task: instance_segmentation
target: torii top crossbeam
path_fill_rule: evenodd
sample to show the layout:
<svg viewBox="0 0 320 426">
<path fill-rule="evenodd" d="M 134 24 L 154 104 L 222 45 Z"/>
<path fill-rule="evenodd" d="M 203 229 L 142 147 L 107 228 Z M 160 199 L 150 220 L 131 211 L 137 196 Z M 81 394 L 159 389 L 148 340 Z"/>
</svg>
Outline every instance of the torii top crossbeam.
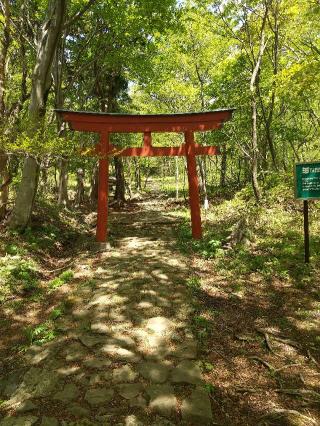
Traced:
<svg viewBox="0 0 320 426">
<path fill-rule="evenodd" d="M 194 142 L 194 132 L 202 132 L 220 129 L 225 121 L 230 120 L 234 109 L 223 109 L 213 111 L 193 113 L 146 115 L 87 112 L 64 110 L 55 110 L 62 115 L 62 119 L 70 124 L 72 130 L 100 133 L 100 142 L 97 148 L 97 154 L 99 158 L 99 174 L 97 236 L 97 241 L 105 242 L 107 237 L 108 199 L 108 172 L 109 156 L 186 156 L 187 161 L 192 230 L 193 238 L 200 239 L 202 234 L 201 226 L 200 203 L 195 155 L 216 155 L 220 153 L 217 146 L 200 146 Z M 109 133 L 144 133 L 143 146 L 139 148 L 120 148 L 112 146 L 109 142 Z M 166 132 L 185 133 L 185 143 L 178 147 L 152 147 L 152 132 Z"/>
</svg>

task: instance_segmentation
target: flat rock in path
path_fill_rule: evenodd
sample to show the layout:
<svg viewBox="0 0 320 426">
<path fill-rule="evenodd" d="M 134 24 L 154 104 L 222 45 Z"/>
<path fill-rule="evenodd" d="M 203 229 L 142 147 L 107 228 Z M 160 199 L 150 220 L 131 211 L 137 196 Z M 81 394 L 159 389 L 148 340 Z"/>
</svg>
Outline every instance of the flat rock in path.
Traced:
<svg viewBox="0 0 320 426">
<path fill-rule="evenodd" d="M 64 352 L 66 361 L 75 361 L 82 360 L 87 354 L 87 350 L 80 343 L 76 342 L 67 346 L 67 347 Z"/>
<path fill-rule="evenodd" d="M 174 324 L 171 320 L 167 318 L 162 316 L 157 316 L 159 317 L 154 317 L 144 321 L 143 326 L 154 333 L 162 335 L 166 335 L 170 334 L 173 330 L 174 326 Z"/>
<path fill-rule="evenodd" d="M 90 386 L 94 386 L 98 384 L 102 384 L 110 380 L 111 376 L 111 372 L 109 371 L 101 373 L 95 373 L 90 377 L 89 384 Z"/>
<path fill-rule="evenodd" d="M 138 375 L 129 365 L 125 365 L 121 367 L 113 370 L 112 377 L 113 382 L 116 383 L 127 383 L 134 382 Z"/>
<path fill-rule="evenodd" d="M 161 416 L 170 417 L 174 416 L 176 412 L 176 408 L 177 402 L 172 386 L 168 385 L 151 385 L 145 389 L 150 398 L 149 408 L 153 411 L 161 415 Z"/>
<path fill-rule="evenodd" d="M 167 379 L 169 374 L 169 370 L 168 366 L 159 363 L 149 362 L 145 362 L 138 366 L 138 369 L 140 373 L 145 379 L 149 380 L 154 383 L 164 383 Z"/>
<path fill-rule="evenodd" d="M 182 419 L 188 423 L 200 425 L 208 425 L 212 424 L 212 415 L 210 399 L 206 390 L 202 388 L 198 388 L 192 392 L 190 397 L 183 400 L 181 408 Z"/>
<path fill-rule="evenodd" d="M 42 397 L 49 396 L 53 392 L 57 385 L 59 379 L 55 371 L 43 369 L 32 367 L 24 376 L 23 382 L 23 386 L 26 392 L 29 392 L 32 396 L 37 397 Z"/>
<path fill-rule="evenodd" d="M 63 366 L 56 369 L 56 372 L 63 377 L 67 377 L 75 374 L 79 372 L 80 368 L 79 366 Z"/>
<path fill-rule="evenodd" d="M 196 359 L 197 357 L 197 345 L 196 341 L 192 340 L 185 342 L 178 346 L 176 350 L 172 352 L 172 356 L 182 359 Z"/>
<path fill-rule="evenodd" d="M 7 417 L 0 421 L 0 426 L 31 426 L 35 424 L 37 422 L 38 418 L 34 416 L 15 417 L 11 416 L 9 417 Z"/>
<path fill-rule="evenodd" d="M 123 384 L 118 386 L 117 388 L 118 392 L 123 398 L 127 399 L 131 399 L 137 396 L 142 390 L 142 385 L 139 383 L 134 383 L 130 384 Z"/>
<path fill-rule="evenodd" d="M 69 413 L 77 417 L 86 417 L 90 416 L 90 411 L 84 407 L 78 404 L 72 404 L 67 410 Z"/>
<path fill-rule="evenodd" d="M 93 333 L 102 334 L 110 334 L 110 326 L 102 322 L 91 323 L 91 330 Z"/>
<path fill-rule="evenodd" d="M 91 335 L 81 335 L 80 334 L 79 339 L 83 345 L 89 348 L 91 348 L 97 345 L 105 342 L 105 339 L 102 337 Z"/>
<path fill-rule="evenodd" d="M 133 398 L 129 400 L 129 404 L 131 408 L 132 407 L 146 408 L 147 403 L 145 399 L 140 395 L 139 395 L 135 398 Z"/>
<path fill-rule="evenodd" d="M 56 418 L 52 417 L 43 417 L 40 426 L 58 426 L 59 424 L 58 420 Z"/>
<path fill-rule="evenodd" d="M 90 358 L 92 359 L 87 359 L 83 361 L 83 363 L 86 367 L 96 369 L 105 369 L 105 368 L 110 366 L 112 362 L 110 360 L 101 358 Z"/>
<path fill-rule="evenodd" d="M 113 358 L 118 361 L 125 361 L 133 363 L 140 362 L 141 358 L 139 355 L 132 351 L 128 349 L 122 347 L 115 344 L 106 344 L 108 345 L 104 345 L 101 349 L 101 352 Z"/>
<path fill-rule="evenodd" d="M 79 390 L 75 384 L 71 383 L 67 384 L 66 384 L 62 391 L 58 392 L 54 395 L 53 399 L 58 400 L 62 402 L 67 403 L 73 400 L 77 399 L 80 393 Z"/>
<path fill-rule="evenodd" d="M 36 406 L 31 400 L 24 400 L 16 409 L 16 410 L 18 413 L 22 413 L 26 412 L 31 411 L 37 408 L 37 404 Z"/>
<path fill-rule="evenodd" d="M 102 405 L 105 403 L 110 401 L 113 397 L 114 393 L 113 389 L 101 388 L 94 388 L 96 389 L 91 389 L 87 391 L 84 398 L 90 405 L 95 406 Z"/>
<path fill-rule="evenodd" d="M 184 360 L 172 371 L 171 380 L 174 384 L 175 383 L 201 384 L 203 382 L 202 378 L 201 369 L 196 361 L 192 361 Z"/>
</svg>

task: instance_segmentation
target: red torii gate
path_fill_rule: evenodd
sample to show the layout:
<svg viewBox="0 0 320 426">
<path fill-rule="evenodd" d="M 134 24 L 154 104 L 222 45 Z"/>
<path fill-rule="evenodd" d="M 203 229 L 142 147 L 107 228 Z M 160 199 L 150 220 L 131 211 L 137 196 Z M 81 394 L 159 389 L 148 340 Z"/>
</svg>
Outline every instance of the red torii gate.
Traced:
<svg viewBox="0 0 320 426">
<path fill-rule="evenodd" d="M 107 242 L 108 203 L 109 156 L 186 156 L 187 163 L 192 231 L 193 239 L 200 239 L 202 235 L 199 190 L 195 155 L 219 155 L 219 148 L 215 146 L 201 146 L 194 141 L 194 131 L 204 132 L 221 128 L 224 122 L 231 119 L 234 109 L 225 109 L 207 112 L 179 114 L 139 115 L 87 112 L 80 112 L 65 110 L 56 110 L 57 113 L 61 114 L 64 121 L 68 122 L 73 130 L 100 133 L 100 142 L 97 147 L 96 151 L 99 158 L 98 210 L 96 236 L 97 242 Z M 130 132 L 143 133 L 143 146 L 139 147 L 119 149 L 109 143 L 109 133 L 128 133 Z M 153 147 L 151 132 L 168 132 L 185 133 L 185 143 L 178 147 Z"/>
</svg>

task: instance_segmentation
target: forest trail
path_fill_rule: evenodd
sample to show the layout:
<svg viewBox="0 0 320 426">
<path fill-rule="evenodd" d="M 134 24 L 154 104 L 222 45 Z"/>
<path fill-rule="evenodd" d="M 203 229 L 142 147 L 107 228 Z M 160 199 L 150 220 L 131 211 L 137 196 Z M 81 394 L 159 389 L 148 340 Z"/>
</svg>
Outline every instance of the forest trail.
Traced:
<svg viewBox="0 0 320 426">
<path fill-rule="evenodd" d="M 87 278 L 86 285 L 74 286 L 72 311 L 60 320 L 59 326 L 61 333 L 59 337 L 46 345 L 31 347 L 24 356 L 25 364 L 15 375 L 11 375 L 6 384 L 10 397 L 2 406 L 7 416 L 1 421 L 0 425 L 40 425 L 45 426 L 68 425 L 174 425 L 178 424 L 195 425 L 212 424 L 211 402 L 203 380 L 200 361 L 197 357 L 197 342 L 192 332 L 191 321 L 193 313 L 192 301 L 186 283 L 189 273 L 188 258 L 181 255 L 176 249 L 173 231 L 176 220 L 164 212 L 163 207 L 153 200 L 139 204 L 139 210 L 113 213 L 111 220 L 111 235 L 114 247 L 110 250 L 87 258 L 77 265 L 76 281 Z"/>
</svg>

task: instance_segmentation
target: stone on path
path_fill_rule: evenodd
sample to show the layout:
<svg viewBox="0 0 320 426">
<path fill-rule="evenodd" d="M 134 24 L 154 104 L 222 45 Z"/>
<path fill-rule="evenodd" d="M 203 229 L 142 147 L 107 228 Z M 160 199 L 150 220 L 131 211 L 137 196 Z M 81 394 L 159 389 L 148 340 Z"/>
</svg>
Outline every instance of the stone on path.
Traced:
<svg viewBox="0 0 320 426">
<path fill-rule="evenodd" d="M 144 327 L 154 333 L 162 335 L 166 335 L 170 334 L 173 330 L 174 325 L 172 321 L 169 319 L 165 317 L 161 316 L 157 317 L 154 317 L 144 321 Z"/>
<path fill-rule="evenodd" d="M 26 412 L 31 411 L 37 408 L 37 404 L 36 406 L 31 400 L 25 400 L 18 406 L 16 410 L 18 413 L 22 413 Z"/>
<path fill-rule="evenodd" d="M 71 414 L 77 417 L 89 417 L 90 415 L 90 411 L 84 407 L 78 404 L 74 404 L 69 407 L 68 407 L 67 411 Z"/>
<path fill-rule="evenodd" d="M 70 384 L 66 384 L 62 391 L 56 393 L 53 398 L 62 402 L 67 403 L 73 400 L 77 399 L 80 393 L 79 390 L 75 384 L 71 383 Z"/>
<path fill-rule="evenodd" d="M 0 421 L 0 426 L 31 426 L 35 424 L 37 422 L 38 418 L 34 416 L 17 417 L 9 416 Z"/>
<path fill-rule="evenodd" d="M 119 394 L 124 398 L 127 399 L 131 399 L 137 396 L 142 390 L 142 385 L 139 383 L 134 383 L 130 384 L 126 384 L 118 385 L 117 389 Z"/>
<path fill-rule="evenodd" d="M 81 335 L 80 334 L 79 339 L 83 345 L 89 348 L 91 348 L 97 345 L 98 344 L 104 343 L 105 339 L 102 337 L 100 337 L 92 335 Z"/>
<path fill-rule="evenodd" d="M 212 415 L 210 399 L 205 389 L 201 388 L 196 388 L 192 393 L 190 397 L 183 400 L 181 408 L 182 418 L 184 420 L 188 423 L 206 425 L 212 424 Z"/>
<path fill-rule="evenodd" d="M 58 420 L 56 418 L 52 417 L 43 417 L 40 426 L 58 426 L 59 424 Z"/>
<path fill-rule="evenodd" d="M 171 382 L 175 383 L 201 384 L 203 382 L 202 378 L 201 369 L 196 361 L 190 361 L 186 360 L 179 363 L 177 367 L 173 369 L 171 377 Z"/>
<path fill-rule="evenodd" d="M 56 368 L 56 372 L 60 375 L 64 377 L 68 377 L 69 376 L 77 373 L 78 371 L 79 373 L 80 367 L 78 366 L 68 366 L 64 367 L 61 367 L 57 369 Z"/>
<path fill-rule="evenodd" d="M 125 365 L 121 367 L 113 370 L 112 377 L 114 383 L 127 383 L 134 382 L 138 375 L 129 365 Z"/>
<path fill-rule="evenodd" d="M 149 408 L 153 411 L 163 416 L 168 417 L 172 417 L 176 413 L 176 409 L 177 401 L 172 386 L 168 385 L 151 385 L 145 389 L 150 398 Z"/>
<path fill-rule="evenodd" d="M 93 358 L 91 359 L 87 359 L 83 361 L 83 363 L 86 367 L 96 369 L 105 369 L 103 368 L 108 367 L 111 365 L 111 361 L 107 359 L 99 358 Z"/>
<path fill-rule="evenodd" d="M 106 344 L 108 345 L 104 345 L 101 349 L 101 353 L 102 352 L 107 355 L 110 356 L 116 360 L 121 361 L 125 361 L 134 363 L 138 362 L 142 359 L 139 355 L 132 351 L 115 344 Z"/>
<path fill-rule="evenodd" d="M 114 393 L 113 389 L 101 388 L 94 388 L 96 389 L 91 389 L 87 391 L 84 398 L 90 405 L 95 406 L 102 405 L 105 403 L 110 401 L 113 397 Z"/>
<path fill-rule="evenodd" d="M 53 371 L 32 367 L 24 376 L 23 382 L 23 386 L 26 392 L 29 392 L 32 396 L 37 397 L 42 397 L 49 396 L 54 390 L 57 384 L 58 380 L 57 374 Z"/>
<path fill-rule="evenodd" d="M 129 403 L 130 407 L 134 407 L 145 408 L 147 404 L 146 400 L 140 395 L 139 395 L 135 398 L 133 398 L 129 400 Z"/>
<path fill-rule="evenodd" d="M 76 342 L 75 343 L 69 344 L 64 352 L 66 361 L 77 361 L 83 359 L 87 354 L 87 352 L 85 348 L 80 343 Z"/>
<path fill-rule="evenodd" d="M 102 373 L 95 373 L 90 377 L 89 384 L 91 386 L 96 386 L 94 385 L 105 383 L 105 382 L 110 380 L 111 376 L 111 372 L 109 371 Z"/>
<path fill-rule="evenodd" d="M 178 346 L 176 350 L 172 352 L 172 356 L 182 359 L 196 359 L 197 357 L 197 345 L 196 341 L 192 340 L 187 340 L 187 341 Z"/>
<path fill-rule="evenodd" d="M 109 334 L 110 332 L 110 326 L 102 322 L 91 323 L 91 330 L 93 333 L 102 334 Z"/>
<path fill-rule="evenodd" d="M 167 379 L 169 374 L 169 370 L 168 366 L 159 363 L 149 362 L 145 362 L 138 366 L 138 369 L 140 373 L 145 379 L 149 380 L 154 383 L 164 383 Z"/>
</svg>

